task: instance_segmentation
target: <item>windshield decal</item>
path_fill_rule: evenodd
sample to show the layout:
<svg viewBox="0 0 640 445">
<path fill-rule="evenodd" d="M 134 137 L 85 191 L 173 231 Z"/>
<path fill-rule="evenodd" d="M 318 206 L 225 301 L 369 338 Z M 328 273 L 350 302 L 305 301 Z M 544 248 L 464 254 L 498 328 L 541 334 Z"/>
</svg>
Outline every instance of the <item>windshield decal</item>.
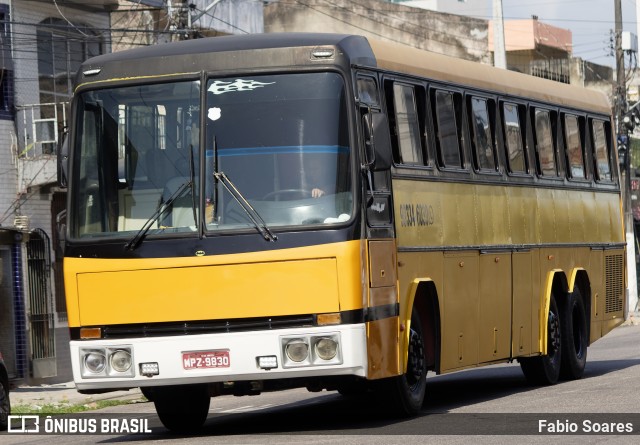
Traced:
<svg viewBox="0 0 640 445">
<path fill-rule="evenodd" d="M 208 118 L 213 121 L 220 119 L 221 115 L 221 109 L 217 107 L 213 107 L 208 109 Z"/>
<path fill-rule="evenodd" d="M 215 95 L 218 95 L 230 92 L 243 91 L 251 91 L 256 89 L 261 88 L 267 85 L 274 84 L 275 82 L 264 83 L 253 80 L 236 79 L 236 80 L 232 82 L 228 82 L 217 80 L 212 83 L 207 90 Z"/>
</svg>

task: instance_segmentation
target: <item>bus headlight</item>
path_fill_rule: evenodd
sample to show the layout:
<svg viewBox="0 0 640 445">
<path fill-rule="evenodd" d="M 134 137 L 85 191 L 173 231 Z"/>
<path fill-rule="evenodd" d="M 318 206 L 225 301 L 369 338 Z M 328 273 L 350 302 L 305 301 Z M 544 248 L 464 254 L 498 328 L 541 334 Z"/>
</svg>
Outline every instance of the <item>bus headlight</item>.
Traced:
<svg viewBox="0 0 640 445">
<path fill-rule="evenodd" d="M 340 334 L 336 332 L 319 332 L 299 335 L 284 336 L 280 338 L 283 368 L 296 368 L 313 366 L 342 365 L 342 358 L 343 354 L 340 339 Z"/>
<path fill-rule="evenodd" d="M 95 347 L 84 347 L 79 349 L 80 359 L 80 370 L 82 378 L 126 377 L 135 377 L 133 354 L 133 349 L 131 345 L 113 345 L 115 346 Z"/>
<path fill-rule="evenodd" d="M 298 363 L 303 362 L 308 357 L 309 347 L 307 343 L 301 339 L 293 339 L 288 342 L 285 347 L 285 351 L 288 358 L 292 361 Z"/>
<path fill-rule="evenodd" d="M 113 352 L 110 358 L 110 364 L 112 369 L 117 372 L 123 373 L 129 370 L 132 364 L 131 355 L 128 351 L 124 350 L 118 350 Z"/>
<path fill-rule="evenodd" d="M 84 357 L 83 364 L 85 369 L 91 373 L 96 374 L 100 374 L 105 370 L 106 364 L 106 357 L 103 352 L 97 351 L 88 351 Z"/>
<path fill-rule="evenodd" d="M 330 338 L 320 338 L 315 344 L 315 352 L 317 356 L 323 360 L 332 360 L 336 356 L 338 347 L 337 343 L 334 339 Z"/>
</svg>

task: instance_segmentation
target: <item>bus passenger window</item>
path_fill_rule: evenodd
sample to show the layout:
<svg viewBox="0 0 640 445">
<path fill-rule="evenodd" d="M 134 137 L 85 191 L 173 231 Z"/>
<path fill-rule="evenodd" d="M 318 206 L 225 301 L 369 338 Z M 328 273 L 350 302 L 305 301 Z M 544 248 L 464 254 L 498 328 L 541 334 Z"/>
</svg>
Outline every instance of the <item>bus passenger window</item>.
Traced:
<svg viewBox="0 0 640 445">
<path fill-rule="evenodd" d="M 577 179 L 583 179 L 586 177 L 585 173 L 584 158 L 581 134 L 577 116 L 571 115 L 564 115 L 564 125 L 565 146 L 570 178 Z"/>
<path fill-rule="evenodd" d="M 473 97 L 470 101 L 472 114 L 470 128 L 471 126 L 472 136 L 471 140 L 474 147 L 475 167 L 479 170 L 485 170 L 496 171 L 497 166 L 494 148 L 493 127 L 492 127 L 488 111 L 488 102 L 486 99 Z"/>
<path fill-rule="evenodd" d="M 464 168 L 463 160 L 460 149 L 461 147 L 458 129 L 459 125 L 458 113 L 455 106 L 460 104 L 454 103 L 454 97 L 453 93 L 442 91 L 436 91 L 435 98 L 437 129 L 438 151 L 439 158 L 441 165 L 445 167 Z"/>
<path fill-rule="evenodd" d="M 543 110 L 535 110 L 535 128 L 536 154 L 538 165 L 538 173 L 543 176 L 550 177 L 557 176 L 557 171 L 555 157 L 555 147 L 552 126 L 549 111 Z"/>
<path fill-rule="evenodd" d="M 595 120 L 595 119 L 591 121 L 594 150 L 594 155 L 596 162 L 596 169 L 599 180 L 612 181 L 609 159 L 609 146 L 607 137 L 607 133 L 605 130 L 605 121 Z"/>
<path fill-rule="evenodd" d="M 393 87 L 396 128 L 401 161 L 403 164 L 412 164 L 423 165 L 424 163 L 421 144 L 420 129 L 414 91 L 413 87 L 394 83 Z"/>
<path fill-rule="evenodd" d="M 525 157 L 523 138 L 521 130 L 519 114 L 517 105 L 508 103 L 503 104 L 504 129 L 507 151 L 508 167 L 510 172 L 523 173 L 527 173 L 527 167 Z"/>
</svg>

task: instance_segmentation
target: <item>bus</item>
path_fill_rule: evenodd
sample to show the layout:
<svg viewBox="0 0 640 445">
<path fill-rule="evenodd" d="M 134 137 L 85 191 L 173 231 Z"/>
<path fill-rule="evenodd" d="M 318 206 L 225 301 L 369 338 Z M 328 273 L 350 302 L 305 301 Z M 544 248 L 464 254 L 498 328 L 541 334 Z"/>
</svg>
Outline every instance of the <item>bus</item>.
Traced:
<svg viewBox="0 0 640 445">
<path fill-rule="evenodd" d="M 282 389 L 336 390 L 345 395 L 374 392 L 394 414 L 415 415 L 428 397 L 426 373 L 442 374 L 485 365 L 518 361 L 528 381 L 544 385 L 583 377 L 588 346 L 623 322 L 626 313 L 626 255 L 618 167 L 609 102 L 601 93 L 356 35 L 284 33 L 207 38 L 135 49 L 88 59 L 77 73 L 68 143 L 58 158 L 68 192 L 64 269 L 73 376 L 79 392 L 92 393 L 139 387 L 154 404 L 160 420 L 170 430 L 184 431 L 202 427 L 214 395 L 253 395 Z"/>
</svg>

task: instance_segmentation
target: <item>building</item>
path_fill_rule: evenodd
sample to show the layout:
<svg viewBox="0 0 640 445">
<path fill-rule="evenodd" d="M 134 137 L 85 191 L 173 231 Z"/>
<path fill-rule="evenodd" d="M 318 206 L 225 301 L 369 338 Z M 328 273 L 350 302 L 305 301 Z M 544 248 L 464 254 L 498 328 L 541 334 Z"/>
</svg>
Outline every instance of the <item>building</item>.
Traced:
<svg viewBox="0 0 640 445">
<path fill-rule="evenodd" d="M 89 57 L 110 51 L 109 21 L 114 0 L 67 0 L 63 2 L 44 0 L 0 1 L 0 32 L 3 60 L 1 77 L 0 137 L 0 223 L 5 239 L 3 264 L 5 273 L 11 265 L 11 275 L 5 275 L 10 285 L 0 297 L 6 305 L 11 300 L 12 317 L 2 329 L 13 331 L 15 342 L 11 351 L 3 348 L 3 354 L 16 364 L 14 378 L 32 382 L 45 378 L 54 382 L 58 377 L 67 381 L 71 373 L 67 349 L 64 345 L 68 337 L 60 263 L 54 255 L 57 238 L 56 219 L 66 204 L 65 192 L 57 187 L 56 151 L 62 130 L 67 125 L 68 105 L 72 92 L 72 81 L 81 62 Z M 5 244 L 12 236 L 20 236 L 23 242 Z M 39 245 L 28 246 L 35 239 Z"/>
<path fill-rule="evenodd" d="M 112 11 L 111 20 L 112 52 L 114 52 L 138 46 L 150 45 L 188 38 L 208 37 L 225 35 L 263 32 L 263 2 L 255 0 L 177 0 L 170 2 L 159 0 L 146 0 L 139 2 L 119 0 L 118 8 Z"/>
<path fill-rule="evenodd" d="M 0 226 L 5 242 L 18 233 L 25 240 L 20 250 L 10 243 L 0 247 L 0 268 L 4 266 L 5 277 L 18 276 L 0 295 L 0 308 L 16 308 L 16 298 L 22 302 L 23 311 L 9 311 L 11 318 L 3 321 L 2 336 L 13 334 L 14 343 L 2 346 L 3 353 L 10 363 L 17 363 L 13 377 L 33 383 L 44 379 L 48 383 L 71 380 L 71 372 L 67 346 L 68 334 L 58 227 L 66 206 L 66 191 L 57 185 L 57 150 L 69 118 L 69 106 L 76 72 L 82 62 L 90 57 L 134 46 L 155 44 L 193 36 L 262 32 L 262 2 L 253 0 L 201 0 L 168 2 L 164 0 L 0 0 L 0 170 Z M 20 262 L 15 262 L 19 252 Z"/>
<path fill-rule="evenodd" d="M 492 60 L 487 47 L 488 21 L 460 15 L 442 13 L 379 0 L 360 0 L 356 2 L 345 0 L 333 0 L 329 2 L 321 0 L 308 0 L 304 2 L 268 2 L 264 8 L 264 32 L 328 32 L 363 35 L 367 37 L 395 41 L 418 48 L 468 60 L 488 63 Z"/>
<path fill-rule="evenodd" d="M 387 0 L 389 2 L 417 8 L 428 9 L 434 11 L 446 13 L 480 17 L 490 15 L 490 9 L 491 7 L 490 0 Z"/>
</svg>

